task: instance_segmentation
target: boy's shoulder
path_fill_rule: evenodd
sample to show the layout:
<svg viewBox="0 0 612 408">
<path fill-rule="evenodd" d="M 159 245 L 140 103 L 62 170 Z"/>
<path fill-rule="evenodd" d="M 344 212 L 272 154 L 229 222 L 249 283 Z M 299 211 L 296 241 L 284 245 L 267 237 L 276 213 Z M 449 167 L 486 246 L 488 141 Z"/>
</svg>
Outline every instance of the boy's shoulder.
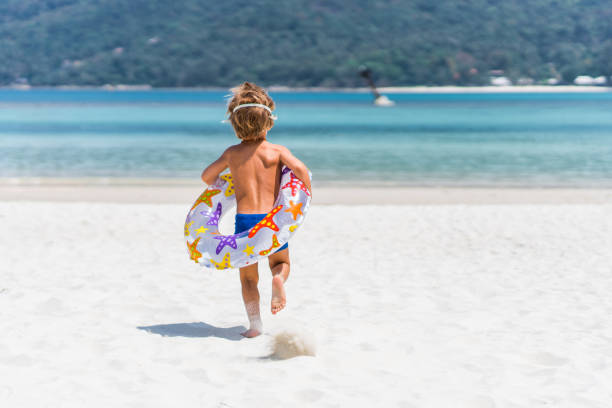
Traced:
<svg viewBox="0 0 612 408">
<path fill-rule="evenodd" d="M 271 143 L 267 141 L 265 142 L 267 146 L 265 146 L 267 149 L 279 151 L 287 150 L 287 148 L 285 146 L 278 144 Z"/>
<path fill-rule="evenodd" d="M 238 153 L 245 150 L 246 148 L 245 146 L 239 143 L 239 144 L 232 145 L 226 148 L 226 149 L 223 154 L 223 155 L 227 156 L 231 156 L 233 154 Z"/>
<path fill-rule="evenodd" d="M 285 146 L 278 144 L 271 143 L 267 141 L 265 141 L 258 146 L 258 150 L 274 151 L 275 152 L 282 153 L 289 150 Z M 238 153 L 242 151 L 250 150 L 250 147 L 241 143 L 229 146 L 224 153 L 226 154 Z"/>
<path fill-rule="evenodd" d="M 267 144 L 265 148 L 276 152 L 280 154 L 282 154 L 289 151 L 289 149 L 283 145 L 279 144 L 274 144 L 266 141 Z"/>
</svg>

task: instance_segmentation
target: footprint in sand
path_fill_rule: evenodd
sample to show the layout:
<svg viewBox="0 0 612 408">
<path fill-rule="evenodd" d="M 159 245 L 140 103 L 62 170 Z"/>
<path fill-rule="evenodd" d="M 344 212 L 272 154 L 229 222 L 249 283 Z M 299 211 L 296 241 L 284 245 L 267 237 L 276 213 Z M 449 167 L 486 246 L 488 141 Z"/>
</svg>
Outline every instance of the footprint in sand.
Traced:
<svg viewBox="0 0 612 408">
<path fill-rule="evenodd" d="M 59 314 L 64 311 L 64 306 L 63 301 L 55 297 L 51 297 L 37 304 L 37 311 L 44 315 L 54 315 Z"/>
<path fill-rule="evenodd" d="M 302 389 L 304 390 L 297 391 L 296 394 L 297 396 L 302 402 L 311 403 L 315 402 L 321 399 L 325 395 L 322 391 L 314 389 Z"/>
<path fill-rule="evenodd" d="M 463 394 L 459 395 L 450 395 L 434 397 L 426 401 L 423 407 L 430 408 L 448 407 L 459 408 L 496 408 L 497 406 L 493 398 L 492 398 L 487 395 L 467 395 Z"/>
<path fill-rule="evenodd" d="M 24 354 L 20 354 L 18 355 L 12 356 L 7 358 L 3 358 L 2 361 L 7 364 L 12 366 L 21 367 L 28 367 L 32 365 L 33 361 L 30 357 Z"/>
<path fill-rule="evenodd" d="M 371 344 L 366 342 L 363 342 L 359 344 L 360 349 L 363 351 L 376 351 L 377 349 L 377 347 Z"/>
<path fill-rule="evenodd" d="M 202 383 L 210 383 L 211 381 L 206 370 L 202 369 L 193 369 L 191 370 L 183 370 L 182 372 L 184 376 L 191 380 L 196 381 Z"/>
<path fill-rule="evenodd" d="M 13 388 L 11 388 L 7 386 L 0 386 L 0 399 L 6 399 L 14 393 L 12 389 Z"/>
<path fill-rule="evenodd" d="M 566 364 L 569 360 L 563 357 L 547 352 L 539 352 L 529 356 L 530 361 L 536 364 L 545 366 L 550 367 L 556 367 L 561 366 Z"/>
</svg>

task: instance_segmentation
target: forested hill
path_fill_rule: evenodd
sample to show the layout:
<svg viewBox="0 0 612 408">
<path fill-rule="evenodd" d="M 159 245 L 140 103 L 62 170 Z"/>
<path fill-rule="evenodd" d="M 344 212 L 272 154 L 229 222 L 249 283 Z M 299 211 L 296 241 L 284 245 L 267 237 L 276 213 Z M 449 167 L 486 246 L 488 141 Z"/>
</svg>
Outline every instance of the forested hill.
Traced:
<svg viewBox="0 0 612 408">
<path fill-rule="evenodd" d="M 612 76 L 612 3 L 607 0 L 230 0 L 1 0 L 0 5 L 0 84 L 28 81 L 32 85 L 52 85 L 150 84 L 154 86 L 227 86 L 247 79 L 266 85 L 317 86 L 347 86 L 364 85 L 356 73 L 360 65 L 365 64 L 373 70 L 379 85 L 448 84 L 485 84 L 490 70 L 502 70 L 510 78 L 529 77 L 540 80 L 557 76 L 568 82 L 580 74 Z"/>
</svg>

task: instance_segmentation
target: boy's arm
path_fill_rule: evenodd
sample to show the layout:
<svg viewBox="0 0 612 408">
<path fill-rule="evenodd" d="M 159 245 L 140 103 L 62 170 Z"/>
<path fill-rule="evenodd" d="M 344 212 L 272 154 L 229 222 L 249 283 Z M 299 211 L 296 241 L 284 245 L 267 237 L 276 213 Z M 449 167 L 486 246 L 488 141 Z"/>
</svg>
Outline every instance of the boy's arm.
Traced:
<svg viewBox="0 0 612 408">
<path fill-rule="evenodd" d="M 281 151 L 280 158 L 281 162 L 291 169 L 296 176 L 303 181 L 306 186 L 312 195 L 311 183 L 310 182 L 310 177 L 308 173 L 308 168 L 298 159 L 285 147 L 281 145 Z"/>
<path fill-rule="evenodd" d="M 221 172 L 225 170 L 229 166 L 228 157 L 228 150 L 226 150 L 219 158 L 212 163 L 202 172 L 201 178 L 206 185 L 210 185 L 214 183 Z"/>
</svg>

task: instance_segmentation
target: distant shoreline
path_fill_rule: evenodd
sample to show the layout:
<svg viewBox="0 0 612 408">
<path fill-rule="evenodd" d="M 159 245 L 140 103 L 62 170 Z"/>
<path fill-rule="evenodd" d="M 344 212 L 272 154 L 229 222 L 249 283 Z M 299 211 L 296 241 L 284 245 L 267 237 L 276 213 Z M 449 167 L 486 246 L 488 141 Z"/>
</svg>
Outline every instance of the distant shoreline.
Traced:
<svg viewBox="0 0 612 408">
<path fill-rule="evenodd" d="M 337 187 L 327 185 L 319 186 L 315 185 L 313 203 L 317 205 L 485 205 L 508 204 L 522 205 L 531 204 L 612 204 L 612 188 L 595 188 L 503 187 L 486 186 L 482 187 L 416 187 L 367 187 L 360 185 Z M 155 204 L 184 204 L 187 208 L 206 187 L 203 183 L 194 182 L 177 185 L 134 184 L 110 185 L 93 184 L 89 185 L 0 185 L 0 202 L 69 202 Z"/>
<path fill-rule="evenodd" d="M 362 189 L 397 190 L 410 189 L 475 189 L 498 190 L 510 189 L 531 190 L 543 189 L 548 190 L 601 190 L 612 191 L 612 184 L 605 184 L 596 181 L 591 183 L 570 183 L 562 184 L 551 182 L 547 183 L 502 181 L 496 182 L 472 180 L 455 181 L 445 180 L 417 182 L 401 182 L 393 180 L 355 180 L 346 179 L 342 180 L 315 181 L 314 186 L 323 189 L 334 189 L 339 190 Z M 200 181 L 198 172 L 193 178 L 175 177 L 134 177 L 112 176 L 86 176 L 82 177 L 68 176 L 18 176 L 0 177 L 0 189 L 15 188 L 78 188 L 158 188 L 204 188 L 205 184 Z"/>
<path fill-rule="evenodd" d="M 381 87 L 377 90 L 384 94 L 448 94 L 499 93 L 599 93 L 612 92 L 612 87 L 604 86 L 560 85 L 519 85 L 515 86 L 399 86 Z M 229 88 L 219 87 L 184 87 L 170 88 L 163 87 L 155 88 L 148 85 L 130 85 L 78 86 L 65 85 L 61 86 L 1 86 L 0 90 L 34 91 L 39 90 L 69 90 L 80 91 L 91 90 L 115 92 L 183 91 L 187 92 L 194 91 L 226 92 Z M 269 86 L 268 91 L 275 93 L 310 92 L 371 93 L 370 89 L 366 87 L 344 88 L 312 87 Z"/>
<path fill-rule="evenodd" d="M 612 183 L 608 184 L 600 182 L 584 183 L 577 182 L 564 184 L 552 182 L 543 182 L 539 183 L 527 181 L 522 182 L 505 180 L 496 182 L 473 180 L 450 180 L 401 182 L 394 180 L 361 180 L 342 179 L 338 180 L 315 180 L 314 186 L 320 189 L 342 190 L 359 189 L 401 190 L 422 189 L 426 190 L 445 189 L 469 189 L 502 190 L 509 189 L 532 190 L 601 190 L 612 191 Z M 200 180 L 198 172 L 192 178 L 180 177 L 164 177 L 84 176 L 80 177 L 72 176 L 18 176 L 0 177 L 0 189 L 17 188 L 31 189 L 40 188 L 94 188 L 170 188 L 204 188 L 205 184 Z"/>
<path fill-rule="evenodd" d="M 580 86 L 576 85 L 558 86 L 532 85 L 526 86 L 492 86 L 470 87 L 445 86 L 433 87 L 415 86 L 417 87 L 386 87 L 378 88 L 379 92 L 392 94 L 405 93 L 588 93 L 612 92 L 612 87 L 592 86 Z"/>
</svg>

